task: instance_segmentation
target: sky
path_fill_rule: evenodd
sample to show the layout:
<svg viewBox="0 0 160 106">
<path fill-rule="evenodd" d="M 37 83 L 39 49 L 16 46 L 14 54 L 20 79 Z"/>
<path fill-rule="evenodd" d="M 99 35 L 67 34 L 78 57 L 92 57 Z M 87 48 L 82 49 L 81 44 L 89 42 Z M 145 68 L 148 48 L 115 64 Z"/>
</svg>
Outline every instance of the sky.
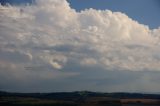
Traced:
<svg viewBox="0 0 160 106">
<path fill-rule="evenodd" d="M 112 1 L 110 3 L 106 8 L 104 3 L 97 3 L 89 0 L 84 2 L 83 5 L 78 5 L 80 1 L 79 2 L 62 0 L 36 0 L 35 5 L 0 5 L 0 90 L 14 92 L 53 92 L 84 91 L 82 90 L 105 92 L 138 92 L 155 93 L 159 92 L 160 87 L 159 83 L 160 77 L 160 29 L 158 23 L 158 18 L 153 18 L 160 16 L 156 13 L 158 9 L 158 5 L 153 6 L 156 1 L 152 3 L 146 1 L 147 5 L 152 5 L 147 7 L 146 11 L 140 8 L 141 6 L 136 10 L 132 5 L 138 2 L 135 0 L 135 3 L 129 2 L 120 2 L 118 6 Z M 143 15 L 144 19 L 138 15 L 149 13 L 151 15 Z M 141 4 L 140 0 L 137 5 Z M 153 16 L 152 18 L 148 16 Z"/>
<path fill-rule="evenodd" d="M 137 21 L 142 24 L 149 25 L 150 28 L 156 28 L 160 26 L 160 20 L 159 22 L 160 16 L 159 12 L 160 10 L 160 1 L 158 0 L 100 0 L 102 1 L 96 0 L 68 0 L 70 3 L 71 7 L 76 9 L 78 11 L 85 10 L 83 9 L 90 8 L 98 9 L 102 10 L 109 9 L 109 10 L 121 12 L 126 14 L 131 18 Z"/>
</svg>

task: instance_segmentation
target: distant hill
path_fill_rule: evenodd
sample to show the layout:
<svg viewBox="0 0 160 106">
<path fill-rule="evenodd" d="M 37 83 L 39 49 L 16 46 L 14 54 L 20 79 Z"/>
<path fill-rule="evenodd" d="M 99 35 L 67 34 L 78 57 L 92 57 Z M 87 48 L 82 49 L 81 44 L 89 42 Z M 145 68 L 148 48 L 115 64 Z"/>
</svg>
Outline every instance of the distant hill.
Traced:
<svg viewBox="0 0 160 106">
<path fill-rule="evenodd" d="M 0 91 L 0 97 L 3 96 L 10 96 L 15 97 L 13 96 L 20 97 L 34 97 L 41 98 L 56 99 L 62 99 L 60 100 L 69 99 L 67 100 L 72 99 L 70 100 L 75 99 L 77 99 L 91 97 L 108 97 L 120 99 L 127 99 L 125 98 L 129 99 L 128 98 L 132 99 L 136 98 L 151 99 L 160 99 L 160 95 L 158 94 L 148 94 L 132 93 L 103 93 L 97 92 L 81 91 L 69 92 L 65 92 L 49 93 L 12 93 Z"/>
</svg>

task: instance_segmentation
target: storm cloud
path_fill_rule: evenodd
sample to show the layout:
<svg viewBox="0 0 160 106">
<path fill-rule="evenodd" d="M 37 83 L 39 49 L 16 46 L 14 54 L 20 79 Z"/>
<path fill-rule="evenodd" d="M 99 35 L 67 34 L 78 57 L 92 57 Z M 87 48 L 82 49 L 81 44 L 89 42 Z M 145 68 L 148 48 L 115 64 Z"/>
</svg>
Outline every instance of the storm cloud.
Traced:
<svg viewBox="0 0 160 106">
<path fill-rule="evenodd" d="M 139 92 L 143 91 L 148 92 L 157 92 L 160 87 L 158 84 L 160 73 L 160 54 L 159 56 L 160 48 L 160 28 L 155 29 L 151 29 L 146 25 L 141 24 L 125 15 L 124 13 L 118 12 L 113 12 L 109 10 L 102 10 L 88 9 L 78 12 L 71 8 L 69 4 L 66 0 L 37 0 L 35 5 L 19 6 L 9 6 L 11 5 L 4 6 L 0 5 L 0 80 L 0 89 L 2 90 L 26 92 L 34 92 L 65 91 L 82 90 L 105 91 L 126 91 Z"/>
</svg>

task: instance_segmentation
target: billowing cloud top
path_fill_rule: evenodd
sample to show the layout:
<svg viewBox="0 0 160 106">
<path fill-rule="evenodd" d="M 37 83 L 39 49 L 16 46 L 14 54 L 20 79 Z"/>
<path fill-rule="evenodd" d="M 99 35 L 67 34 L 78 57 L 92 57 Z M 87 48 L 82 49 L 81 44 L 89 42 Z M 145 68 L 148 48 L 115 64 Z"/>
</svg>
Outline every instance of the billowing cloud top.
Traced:
<svg viewBox="0 0 160 106">
<path fill-rule="evenodd" d="M 19 81 L 19 83 L 30 83 L 41 81 L 59 79 L 61 83 L 65 79 L 71 79 L 75 77 L 83 77 L 87 78 L 92 72 L 103 73 L 107 73 L 124 71 L 128 72 L 141 71 L 160 71 L 160 50 L 159 46 L 160 28 L 156 29 L 151 29 L 147 26 L 139 23 L 133 20 L 123 13 L 119 12 L 113 12 L 109 10 L 102 10 L 88 9 L 78 12 L 71 8 L 66 0 L 37 0 L 36 5 L 24 6 L 0 6 L 0 74 L 5 79 L 6 83 L 10 83 L 11 81 Z M 2 89 L 9 89 L 3 81 L 0 82 Z M 78 82 L 75 81 L 71 82 L 73 84 Z"/>
</svg>

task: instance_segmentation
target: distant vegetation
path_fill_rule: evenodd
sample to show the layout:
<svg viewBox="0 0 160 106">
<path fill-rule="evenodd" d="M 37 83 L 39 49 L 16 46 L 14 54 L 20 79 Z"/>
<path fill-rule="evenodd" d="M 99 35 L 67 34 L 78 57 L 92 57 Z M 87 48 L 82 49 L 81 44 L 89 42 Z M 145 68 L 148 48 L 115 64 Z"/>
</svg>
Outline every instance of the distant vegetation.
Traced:
<svg viewBox="0 0 160 106">
<path fill-rule="evenodd" d="M 14 93 L 0 92 L 0 106 L 130 106 L 126 104 L 134 104 L 134 106 L 146 106 L 144 105 L 151 106 L 160 106 L 160 95 L 148 94 L 142 94 L 134 93 L 136 94 L 124 93 L 103 93 L 91 92 L 84 91 L 80 92 L 71 92 L 53 93 Z"/>
</svg>

